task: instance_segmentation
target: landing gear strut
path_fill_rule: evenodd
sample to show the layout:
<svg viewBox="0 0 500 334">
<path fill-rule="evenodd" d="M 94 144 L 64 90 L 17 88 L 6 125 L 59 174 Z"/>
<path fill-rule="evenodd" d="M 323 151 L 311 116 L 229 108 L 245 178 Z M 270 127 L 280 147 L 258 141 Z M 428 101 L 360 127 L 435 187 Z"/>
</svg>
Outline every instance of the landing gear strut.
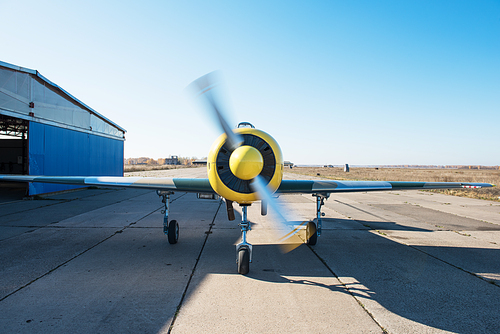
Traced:
<svg viewBox="0 0 500 334">
<path fill-rule="evenodd" d="M 247 218 L 247 211 L 248 205 L 242 205 L 242 222 L 238 225 L 241 227 L 242 237 L 242 242 L 237 245 L 236 246 L 238 273 L 244 275 L 248 274 L 249 270 L 249 265 L 252 259 L 252 245 L 247 242 L 246 237 L 247 231 L 251 230 L 250 223 Z"/>
<path fill-rule="evenodd" d="M 162 197 L 162 201 L 164 204 L 164 210 L 161 211 L 164 215 L 163 228 L 164 233 L 168 238 L 168 242 L 171 244 L 176 244 L 178 240 L 179 234 L 179 226 L 176 220 L 168 221 L 170 195 L 174 193 L 170 191 L 161 191 L 157 191 L 158 196 Z"/>
<path fill-rule="evenodd" d="M 329 198 L 330 194 L 325 194 L 317 193 L 312 195 L 316 197 L 316 220 L 317 226 L 313 221 L 309 221 L 306 228 L 307 240 L 307 245 L 315 245 L 317 242 L 317 238 L 321 235 L 322 227 L 322 218 L 325 214 L 321 212 L 321 209 L 324 204 L 324 200 Z"/>
</svg>

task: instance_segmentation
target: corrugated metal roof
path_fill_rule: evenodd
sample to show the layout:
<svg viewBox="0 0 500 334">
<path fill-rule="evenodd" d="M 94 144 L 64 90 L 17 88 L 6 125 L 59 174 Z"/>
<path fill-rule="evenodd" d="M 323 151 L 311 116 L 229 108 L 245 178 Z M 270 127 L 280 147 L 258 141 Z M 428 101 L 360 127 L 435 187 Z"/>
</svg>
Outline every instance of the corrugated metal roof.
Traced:
<svg viewBox="0 0 500 334">
<path fill-rule="evenodd" d="M 28 73 L 37 77 L 49 85 L 54 89 L 60 94 L 65 96 L 71 100 L 99 118 L 113 126 L 121 131 L 126 132 L 126 130 L 120 126 L 99 113 L 79 100 L 75 97 L 56 84 L 47 79 L 36 70 L 34 70 L 22 67 L 1 61 L 0 62 L 0 66 L 21 72 Z"/>
</svg>

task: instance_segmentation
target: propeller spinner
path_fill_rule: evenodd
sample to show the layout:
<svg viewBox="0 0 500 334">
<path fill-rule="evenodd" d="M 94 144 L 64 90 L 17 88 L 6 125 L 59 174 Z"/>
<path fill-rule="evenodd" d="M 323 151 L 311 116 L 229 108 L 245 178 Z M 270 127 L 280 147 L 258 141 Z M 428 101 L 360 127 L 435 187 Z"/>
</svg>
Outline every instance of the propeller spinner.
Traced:
<svg viewBox="0 0 500 334">
<path fill-rule="evenodd" d="M 258 176 L 261 172 L 263 168 L 264 162 L 263 158 L 259 151 L 255 148 L 248 145 L 238 147 L 232 152 L 229 160 L 229 164 L 231 172 L 238 178 L 244 180 L 249 180 L 253 179 Z"/>
</svg>

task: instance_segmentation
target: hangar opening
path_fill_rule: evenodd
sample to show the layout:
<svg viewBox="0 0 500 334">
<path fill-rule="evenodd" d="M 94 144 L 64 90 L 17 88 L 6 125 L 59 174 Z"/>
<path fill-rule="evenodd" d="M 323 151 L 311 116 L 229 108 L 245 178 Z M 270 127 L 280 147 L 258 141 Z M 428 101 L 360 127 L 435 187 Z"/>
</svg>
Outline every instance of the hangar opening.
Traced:
<svg viewBox="0 0 500 334">
<path fill-rule="evenodd" d="M 15 174 L 28 175 L 28 156 L 27 151 L 28 143 L 27 139 L 28 129 L 28 121 L 7 116 L 0 114 L 0 174 Z M 28 192 L 28 184 L 12 182 L 2 182 L 0 185 L 0 200 L 4 201 L 23 198 Z"/>
<path fill-rule="evenodd" d="M 82 102 L 57 85 L 47 79 L 37 71 L 21 67 L 0 61 L 0 174 L 42 175 L 51 176 L 123 176 L 124 143 L 126 130 Z M 24 185 L 27 196 L 77 188 L 77 185 L 37 184 Z"/>
<path fill-rule="evenodd" d="M 28 126 L 29 122 L 25 120 L 2 115 L 0 115 L 0 174 L 15 174 L 28 175 L 27 152 L 28 140 L 27 142 Z"/>
</svg>

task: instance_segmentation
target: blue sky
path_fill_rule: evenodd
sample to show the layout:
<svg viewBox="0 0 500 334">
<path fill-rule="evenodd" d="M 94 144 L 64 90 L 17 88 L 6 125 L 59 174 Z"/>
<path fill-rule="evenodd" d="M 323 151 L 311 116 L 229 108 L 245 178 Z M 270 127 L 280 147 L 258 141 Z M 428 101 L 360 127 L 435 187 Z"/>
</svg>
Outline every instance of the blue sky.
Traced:
<svg viewBox="0 0 500 334">
<path fill-rule="evenodd" d="M 125 157 L 147 156 L 156 158 L 174 155 L 204 157 L 221 130 L 185 89 L 192 80 L 211 71 L 220 70 L 224 79 L 225 104 L 232 124 L 247 120 L 272 135 L 280 143 L 285 159 L 300 164 L 500 164 L 500 1 L 246 1 L 84 1 L 2 1 L 0 60 L 36 70 L 90 106 L 126 129 Z"/>
</svg>

